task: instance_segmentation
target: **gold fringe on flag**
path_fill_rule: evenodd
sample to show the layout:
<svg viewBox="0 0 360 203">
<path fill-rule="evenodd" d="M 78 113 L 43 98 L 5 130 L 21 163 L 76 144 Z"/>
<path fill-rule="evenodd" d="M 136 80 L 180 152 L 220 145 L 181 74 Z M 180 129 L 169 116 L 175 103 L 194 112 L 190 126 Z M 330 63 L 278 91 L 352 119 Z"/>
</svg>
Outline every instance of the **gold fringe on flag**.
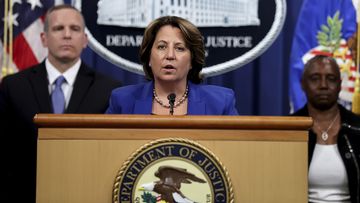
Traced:
<svg viewBox="0 0 360 203">
<path fill-rule="evenodd" d="M 360 0 L 358 1 L 357 10 L 357 24 L 356 43 L 356 57 L 355 61 L 356 69 L 356 77 L 354 89 L 354 92 L 352 100 L 352 111 L 356 114 L 360 114 L 360 87 L 359 68 L 359 64 L 360 40 L 360 31 L 359 27 L 360 21 Z"/>
<path fill-rule="evenodd" d="M 360 86 L 359 80 L 359 76 L 357 76 L 355 83 L 355 88 L 352 101 L 352 111 L 356 114 L 360 115 L 360 91 L 359 84 Z"/>
</svg>

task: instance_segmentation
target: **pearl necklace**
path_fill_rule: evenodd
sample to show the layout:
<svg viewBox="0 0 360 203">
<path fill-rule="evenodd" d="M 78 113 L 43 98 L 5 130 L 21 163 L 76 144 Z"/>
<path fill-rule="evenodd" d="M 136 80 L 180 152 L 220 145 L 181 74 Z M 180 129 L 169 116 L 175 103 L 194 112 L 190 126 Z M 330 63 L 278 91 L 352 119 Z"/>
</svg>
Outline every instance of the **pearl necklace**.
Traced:
<svg viewBox="0 0 360 203">
<path fill-rule="evenodd" d="M 188 86 L 187 86 L 185 91 L 181 98 L 176 102 L 175 103 L 173 108 L 175 108 L 182 104 L 187 98 L 188 96 Z M 166 108 L 170 108 L 170 105 L 169 104 L 165 104 L 158 96 L 156 93 L 155 88 L 153 90 L 153 96 L 155 101 L 163 107 Z"/>
<path fill-rule="evenodd" d="M 325 131 L 322 129 L 317 125 L 318 128 L 321 132 L 321 137 L 323 141 L 327 141 L 328 137 L 329 137 L 328 132 L 332 127 L 335 122 L 339 116 L 339 112 L 332 121 L 328 127 Z M 314 125 L 316 124 L 314 120 Z"/>
</svg>

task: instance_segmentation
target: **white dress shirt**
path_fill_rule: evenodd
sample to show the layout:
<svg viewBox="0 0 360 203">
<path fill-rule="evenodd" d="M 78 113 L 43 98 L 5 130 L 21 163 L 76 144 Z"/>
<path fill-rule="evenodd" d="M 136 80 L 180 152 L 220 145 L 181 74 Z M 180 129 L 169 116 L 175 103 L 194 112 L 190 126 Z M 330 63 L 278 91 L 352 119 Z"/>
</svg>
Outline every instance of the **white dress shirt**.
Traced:
<svg viewBox="0 0 360 203">
<path fill-rule="evenodd" d="M 76 77 L 81 65 L 81 60 L 79 60 L 71 67 L 66 71 L 62 73 L 55 68 L 50 62 L 47 58 L 45 62 L 45 63 L 49 84 L 48 88 L 50 95 L 55 88 L 55 83 L 54 83 L 57 78 L 62 75 L 65 78 L 66 82 L 65 82 L 61 85 L 64 94 L 65 100 L 65 109 L 67 108 L 69 103 L 70 99 L 73 89 Z"/>
</svg>

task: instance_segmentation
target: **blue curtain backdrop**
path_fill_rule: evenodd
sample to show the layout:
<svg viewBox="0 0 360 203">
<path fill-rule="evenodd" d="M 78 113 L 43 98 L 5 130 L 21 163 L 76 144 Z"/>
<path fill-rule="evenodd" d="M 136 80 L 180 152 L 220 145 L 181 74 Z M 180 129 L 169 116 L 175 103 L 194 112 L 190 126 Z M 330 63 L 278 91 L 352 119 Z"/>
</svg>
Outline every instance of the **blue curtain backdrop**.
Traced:
<svg viewBox="0 0 360 203">
<path fill-rule="evenodd" d="M 241 115 L 287 115 L 290 109 L 289 104 L 288 80 L 289 76 L 289 60 L 292 40 L 297 19 L 303 0 L 287 0 L 287 15 L 285 23 L 281 33 L 271 47 L 259 57 L 252 62 L 235 70 L 221 75 L 204 79 L 204 84 L 211 84 L 223 86 L 231 88 L 236 92 L 237 108 Z M 93 67 L 100 72 L 121 80 L 124 85 L 135 84 L 144 81 L 143 76 L 132 73 L 122 69 L 116 66 L 102 58 L 88 47 L 83 53 L 82 58 L 85 63 Z"/>
</svg>

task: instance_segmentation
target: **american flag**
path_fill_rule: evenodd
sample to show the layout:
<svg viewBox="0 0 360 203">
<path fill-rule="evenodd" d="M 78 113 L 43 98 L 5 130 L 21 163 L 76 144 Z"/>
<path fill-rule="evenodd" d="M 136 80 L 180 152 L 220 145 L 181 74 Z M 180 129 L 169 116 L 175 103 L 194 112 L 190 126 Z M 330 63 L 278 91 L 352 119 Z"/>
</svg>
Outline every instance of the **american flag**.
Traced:
<svg viewBox="0 0 360 203">
<path fill-rule="evenodd" d="M 1 44 L 0 42 L 1 53 L 0 60 L 2 69 L 0 74 L 0 78 L 4 77 L 4 76 L 24 69 L 40 62 L 47 56 L 47 49 L 42 46 L 40 34 L 43 30 L 44 24 L 44 18 L 47 10 L 54 5 L 62 3 L 62 1 L 56 0 L 0 0 L 0 17 L 2 24 L 0 30 Z"/>
</svg>

